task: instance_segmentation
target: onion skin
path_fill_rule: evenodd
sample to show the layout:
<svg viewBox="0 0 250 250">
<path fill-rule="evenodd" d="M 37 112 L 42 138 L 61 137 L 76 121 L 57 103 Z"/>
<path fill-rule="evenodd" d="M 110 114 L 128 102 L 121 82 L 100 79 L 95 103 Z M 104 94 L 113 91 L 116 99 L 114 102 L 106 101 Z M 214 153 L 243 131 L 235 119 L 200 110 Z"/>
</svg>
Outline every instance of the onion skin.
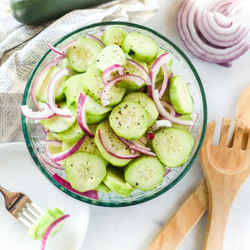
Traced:
<svg viewBox="0 0 250 250">
<path fill-rule="evenodd" d="M 104 70 L 103 75 L 103 84 L 106 85 L 112 80 L 114 79 L 113 73 L 117 71 L 117 72 L 119 76 L 124 75 L 124 70 L 125 70 L 122 66 L 118 64 L 113 64 L 115 65 L 112 65 L 106 69 Z"/>
<path fill-rule="evenodd" d="M 30 109 L 29 109 L 27 105 L 23 105 L 22 107 L 21 105 L 21 110 L 23 115 L 27 118 L 33 120 L 42 120 L 49 119 L 55 116 L 56 114 L 49 108 L 45 110 L 39 111 L 37 111 L 35 112 Z"/>
<path fill-rule="evenodd" d="M 105 46 L 105 44 L 97 37 L 93 35 L 89 34 L 87 34 L 86 37 L 93 40 L 97 42 L 104 48 Z"/>
</svg>

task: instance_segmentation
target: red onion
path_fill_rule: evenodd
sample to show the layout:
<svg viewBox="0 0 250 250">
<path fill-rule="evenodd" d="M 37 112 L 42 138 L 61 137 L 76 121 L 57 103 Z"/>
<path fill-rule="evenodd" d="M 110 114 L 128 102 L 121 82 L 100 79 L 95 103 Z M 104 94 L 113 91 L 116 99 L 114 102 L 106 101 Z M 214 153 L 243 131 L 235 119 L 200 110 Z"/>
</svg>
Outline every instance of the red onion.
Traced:
<svg viewBox="0 0 250 250">
<path fill-rule="evenodd" d="M 146 145 L 147 143 L 147 138 L 144 134 L 142 137 L 138 139 L 142 144 Z"/>
<path fill-rule="evenodd" d="M 155 83 L 157 75 L 161 67 L 165 64 L 170 60 L 171 60 L 170 55 L 169 53 L 164 53 L 156 59 L 151 68 L 150 73 L 150 79 L 151 85 L 149 85 L 148 89 L 149 95 L 152 99 L 153 95 L 153 92 L 155 88 Z M 165 69 L 163 66 L 164 73 L 164 84 L 163 91 L 163 95 L 167 87 L 167 81 L 168 75 L 167 71 L 164 70 Z"/>
<path fill-rule="evenodd" d="M 172 123 L 168 120 L 157 120 L 156 123 L 155 123 L 158 128 L 163 127 L 172 127 Z"/>
<path fill-rule="evenodd" d="M 170 171 L 170 169 L 166 167 L 165 166 L 165 170 L 163 176 L 166 176 Z"/>
<path fill-rule="evenodd" d="M 103 47 L 105 47 L 105 45 L 102 41 L 102 40 L 95 36 L 90 34 L 86 34 L 86 37 L 93 40 L 97 42 Z"/>
<path fill-rule="evenodd" d="M 69 75 L 69 70 L 66 68 L 62 68 L 64 69 L 59 70 L 53 77 L 49 84 L 48 89 L 47 100 L 48 98 L 48 103 L 51 109 L 55 113 L 59 116 L 69 118 L 73 117 L 69 109 L 65 108 L 62 109 L 57 106 L 55 102 L 55 99 L 56 95 L 60 82 L 61 79 L 64 78 Z"/>
<path fill-rule="evenodd" d="M 78 41 L 76 40 L 74 40 L 70 42 L 61 49 L 60 52 L 66 55 L 67 53 L 68 48 L 73 45 Z M 60 55 L 57 55 L 57 57 L 56 55 L 54 59 L 56 59 L 60 57 Z"/>
<path fill-rule="evenodd" d="M 56 58 L 47 65 L 39 74 L 35 80 L 32 86 L 31 91 L 31 96 L 34 104 L 38 109 L 39 111 L 40 109 L 37 98 L 36 97 L 36 88 L 38 83 L 40 79 L 43 75 L 50 67 L 55 66 L 63 59 L 66 57 L 64 56 L 60 56 Z"/>
<path fill-rule="evenodd" d="M 57 140 L 40 140 L 39 142 L 43 145 L 49 145 L 57 147 L 62 147 L 62 142 Z"/>
<path fill-rule="evenodd" d="M 193 121 L 183 120 L 171 115 L 170 113 L 166 111 L 164 107 L 162 105 L 159 99 L 159 97 L 158 90 L 154 90 L 153 95 L 153 99 L 160 115 L 164 118 L 170 121 L 170 122 L 185 126 L 191 126 L 193 125 Z"/>
<path fill-rule="evenodd" d="M 84 95 L 81 93 L 78 100 L 77 107 L 77 121 L 80 127 L 86 134 L 88 136 L 91 138 L 95 138 L 93 137 L 95 136 L 88 126 L 86 120 L 86 109 L 89 99 L 89 97 Z"/>
<path fill-rule="evenodd" d="M 51 45 L 49 43 L 48 47 L 54 52 L 62 56 L 65 56 L 66 55 L 65 51 L 62 52 L 58 49 L 57 49 Z"/>
<path fill-rule="evenodd" d="M 250 45 L 244 40 L 233 46 L 221 49 L 222 48 L 217 48 L 211 45 L 199 36 L 199 34 L 195 28 L 196 23 L 195 20 L 195 16 L 197 12 L 197 8 L 195 2 L 188 0 L 184 0 L 178 12 L 177 21 L 177 27 L 181 38 L 184 43 L 189 50 L 196 56 L 206 61 L 214 63 L 226 63 L 236 59 L 245 53 L 249 49 Z"/>
<path fill-rule="evenodd" d="M 102 105 L 105 106 L 109 105 L 110 103 L 108 95 L 110 88 L 116 84 L 121 81 L 130 81 L 134 83 L 139 87 L 143 85 L 146 82 L 145 79 L 142 78 L 136 75 L 131 74 L 127 74 L 118 77 L 112 80 L 106 85 L 104 87 L 101 92 L 100 96 Z"/>
<path fill-rule="evenodd" d="M 127 146 L 131 149 L 132 148 L 132 149 L 137 151 L 134 147 L 139 148 L 143 150 L 146 150 L 151 151 L 151 149 L 147 147 L 141 145 L 134 141 L 125 139 L 126 138 L 120 137 L 118 136 L 119 139 Z M 132 145 L 133 147 L 131 147 Z"/>
<path fill-rule="evenodd" d="M 124 70 L 125 70 L 122 66 L 118 64 L 115 64 L 111 66 L 106 69 L 103 73 L 103 84 L 106 85 L 112 80 L 115 78 L 114 73 L 116 73 L 117 72 L 119 76 L 124 75 Z"/>
<path fill-rule="evenodd" d="M 136 68 L 142 75 L 142 78 L 145 79 L 147 85 L 151 85 L 149 84 L 151 83 L 149 75 L 145 68 L 140 64 L 133 60 L 129 59 L 127 59 L 127 64 L 129 64 Z"/>
<path fill-rule="evenodd" d="M 65 166 L 61 165 L 57 163 L 52 162 L 50 158 L 45 155 L 41 153 L 40 156 L 46 164 L 47 164 L 51 167 L 56 168 L 54 169 L 65 170 Z"/>
<path fill-rule="evenodd" d="M 55 116 L 56 114 L 49 108 L 45 110 L 35 112 L 30 109 L 29 109 L 27 105 L 23 105 L 22 107 L 21 105 L 21 110 L 24 116 L 32 120 L 43 120 L 51 118 Z"/>
<path fill-rule="evenodd" d="M 77 141 L 72 147 L 62 152 L 55 154 L 54 153 L 52 157 L 51 158 L 52 162 L 56 162 L 61 161 L 67 158 L 76 152 L 81 146 L 86 138 L 87 135 L 85 134 L 82 138 Z"/>
<path fill-rule="evenodd" d="M 161 99 L 164 94 L 167 88 L 168 84 L 169 80 L 168 82 L 169 77 L 168 76 L 168 72 L 166 64 L 163 64 L 162 67 L 163 72 L 164 76 L 163 82 L 161 87 L 160 89 L 159 96 Z"/>
<path fill-rule="evenodd" d="M 140 157 L 140 155 L 139 153 L 131 154 L 124 154 L 117 151 L 113 148 L 105 130 L 100 130 L 99 128 L 98 133 L 98 135 L 101 143 L 105 150 L 111 155 L 117 158 L 122 159 L 134 159 Z"/>
<path fill-rule="evenodd" d="M 149 156 L 156 157 L 156 154 L 146 149 L 144 149 L 140 147 L 138 147 L 134 145 L 133 144 L 130 148 L 136 151 Z"/>
<path fill-rule="evenodd" d="M 60 217 L 50 224 L 50 225 L 47 229 L 43 236 L 41 243 L 41 245 L 40 250 L 45 250 L 46 243 L 50 234 L 55 226 L 60 223 L 67 218 L 71 216 L 68 214 L 66 214 Z"/>
<path fill-rule="evenodd" d="M 170 104 L 166 102 L 161 100 L 162 101 L 160 101 L 162 105 L 164 108 L 169 110 L 171 115 L 174 116 L 176 116 L 176 112 L 172 105 L 170 105 Z"/>
<path fill-rule="evenodd" d="M 57 174 L 55 174 L 57 173 L 53 174 L 53 178 L 59 183 L 67 189 L 79 195 L 87 197 L 93 199 L 98 199 L 98 192 L 95 190 L 90 190 L 85 192 L 81 192 L 74 189 L 72 187 L 70 183 L 61 177 Z"/>
<path fill-rule="evenodd" d="M 153 132 L 149 131 L 148 133 L 147 131 L 148 139 L 149 140 L 153 140 L 155 136 Z"/>
</svg>

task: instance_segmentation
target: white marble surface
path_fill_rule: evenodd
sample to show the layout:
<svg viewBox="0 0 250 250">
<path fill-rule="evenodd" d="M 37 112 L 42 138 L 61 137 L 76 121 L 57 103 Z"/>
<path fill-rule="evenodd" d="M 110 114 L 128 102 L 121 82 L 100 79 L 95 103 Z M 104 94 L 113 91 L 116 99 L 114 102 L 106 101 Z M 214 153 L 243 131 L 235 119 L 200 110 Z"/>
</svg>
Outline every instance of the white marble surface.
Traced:
<svg viewBox="0 0 250 250">
<path fill-rule="evenodd" d="M 184 178 L 173 188 L 166 193 L 155 199 L 142 204 L 130 207 L 120 208 L 106 208 L 94 206 L 90 206 L 91 213 L 89 226 L 87 234 L 81 250 L 139 250 L 146 249 L 147 247 L 162 227 L 203 178 L 202 171 L 198 159 L 194 165 Z M 185 47 L 179 37 L 176 28 L 176 13 L 181 0 L 160 0 L 161 7 L 158 13 L 150 20 L 145 25 L 165 35 L 182 49 L 190 59 L 196 68 L 202 80 L 206 93 L 208 109 L 208 121 L 217 120 L 217 124 L 220 125 L 222 117 L 228 116 L 233 118 L 235 105 L 239 95 L 246 86 L 250 84 L 250 51 L 234 63 L 232 68 L 226 68 L 204 62 L 194 57 Z M 248 178 L 241 188 L 233 205 L 229 218 L 225 239 L 225 245 L 224 250 L 243 250 L 250 249 L 250 241 L 249 237 L 250 231 L 250 200 L 249 196 L 250 184 L 250 179 Z M 200 250 L 202 247 L 206 225 L 207 216 L 206 214 L 185 240 L 180 248 L 182 250 Z M 21 133 L 16 139 L 16 141 L 23 141 Z M 203 5 L 211 4 L 211 1 L 202 1 Z"/>
</svg>

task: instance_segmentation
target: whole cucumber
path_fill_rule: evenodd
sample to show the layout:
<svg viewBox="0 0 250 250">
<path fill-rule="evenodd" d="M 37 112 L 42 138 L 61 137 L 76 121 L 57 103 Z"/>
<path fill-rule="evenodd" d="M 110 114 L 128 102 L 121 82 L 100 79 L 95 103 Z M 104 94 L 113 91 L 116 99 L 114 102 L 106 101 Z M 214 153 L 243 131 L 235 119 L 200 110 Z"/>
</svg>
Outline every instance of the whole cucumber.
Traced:
<svg viewBox="0 0 250 250">
<path fill-rule="evenodd" d="M 18 21 L 24 24 L 33 25 L 38 25 L 46 21 L 58 18 L 70 11 L 77 9 L 82 9 L 87 8 L 101 4 L 111 1 L 112 0 L 10 0 L 10 5 L 14 18 Z"/>
</svg>

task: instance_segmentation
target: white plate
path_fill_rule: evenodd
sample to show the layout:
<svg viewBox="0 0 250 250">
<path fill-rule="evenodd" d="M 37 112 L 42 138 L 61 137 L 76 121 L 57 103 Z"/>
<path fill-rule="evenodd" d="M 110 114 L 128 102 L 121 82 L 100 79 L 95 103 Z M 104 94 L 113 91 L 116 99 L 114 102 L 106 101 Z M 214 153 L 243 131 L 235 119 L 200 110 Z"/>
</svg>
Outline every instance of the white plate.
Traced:
<svg viewBox="0 0 250 250">
<path fill-rule="evenodd" d="M 72 198 L 61 192 L 49 182 L 46 178 L 35 165 L 32 160 L 24 143 L 10 143 L 8 144 L 0 145 L 0 185 L 10 191 L 19 191 L 24 193 L 29 196 L 30 199 L 40 206 L 43 210 L 48 209 L 59 208 L 65 213 L 67 213 L 71 216 L 65 220 L 64 225 L 57 235 L 54 236 L 47 241 L 46 250 L 75 250 L 80 248 L 84 239 L 87 230 L 89 219 L 89 206 Z M 40 241 L 35 241 L 28 236 L 28 229 L 18 221 L 9 215 L 6 209 L 2 198 L 0 198 L 0 249 L 7 250 L 33 250 L 40 249 Z"/>
</svg>

